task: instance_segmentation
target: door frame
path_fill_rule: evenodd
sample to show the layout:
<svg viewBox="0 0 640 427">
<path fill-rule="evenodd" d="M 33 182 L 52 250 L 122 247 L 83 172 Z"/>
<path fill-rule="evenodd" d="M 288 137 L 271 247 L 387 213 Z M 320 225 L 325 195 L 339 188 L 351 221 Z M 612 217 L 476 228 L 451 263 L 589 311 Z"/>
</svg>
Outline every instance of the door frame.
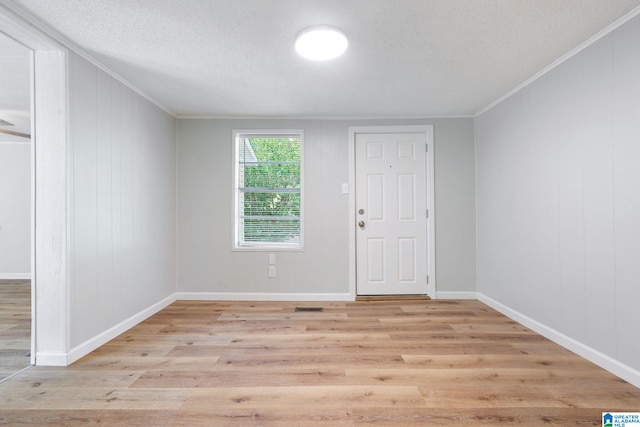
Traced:
<svg viewBox="0 0 640 427">
<path fill-rule="evenodd" d="M 31 50 L 31 175 L 31 287 L 32 291 L 31 364 L 58 366 L 68 365 L 67 354 L 69 350 L 69 302 L 70 292 L 68 262 L 67 162 L 67 129 L 68 125 L 67 96 L 67 50 L 50 36 L 39 30 L 35 23 L 40 22 L 18 5 L 12 3 L 8 5 L 0 1 L 0 31 Z"/>
<path fill-rule="evenodd" d="M 355 151 L 356 135 L 361 134 L 398 133 L 420 133 L 425 134 L 428 150 L 426 154 L 426 168 L 427 182 L 426 187 L 427 191 L 426 198 L 429 215 L 427 219 L 427 272 L 429 279 L 427 286 L 427 293 L 431 298 L 435 298 L 436 292 L 435 238 L 435 216 L 434 193 L 435 189 L 434 182 L 435 175 L 434 170 L 434 125 L 399 125 L 397 126 L 361 126 L 349 127 L 349 224 L 348 228 L 349 236 L 349 294 L 354 301 L 357 296 L 356 235 L 357 230 L 356 221 L 356 188 Z"/>
</svg>

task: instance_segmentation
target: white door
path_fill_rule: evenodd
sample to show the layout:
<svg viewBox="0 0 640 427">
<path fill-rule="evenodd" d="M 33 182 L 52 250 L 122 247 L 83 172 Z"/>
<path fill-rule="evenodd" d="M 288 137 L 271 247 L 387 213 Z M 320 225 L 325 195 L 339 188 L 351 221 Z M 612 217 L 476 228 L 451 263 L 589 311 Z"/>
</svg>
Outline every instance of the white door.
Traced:
<svg viewBox="0 0 640 427">
<path fill-rule="evenodd" d="M 427 192 L 426 159 L 427 142 L 425 133 L 364 133 L 355 135 L 356 205 L 356 286 L 358 295 L 392 295 L 427 294 L 428 288 L 427 239 Z"/>
</svg>

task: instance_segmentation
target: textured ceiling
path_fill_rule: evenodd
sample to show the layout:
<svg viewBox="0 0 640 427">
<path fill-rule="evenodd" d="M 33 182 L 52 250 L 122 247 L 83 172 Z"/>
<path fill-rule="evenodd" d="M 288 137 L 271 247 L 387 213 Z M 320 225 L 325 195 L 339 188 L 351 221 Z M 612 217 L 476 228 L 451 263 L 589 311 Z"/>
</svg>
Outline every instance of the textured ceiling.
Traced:
<svg viewBox="0 0 640 427">
<path fill-rule="evenodd" d="M 30 85 L 29 78 L 30 74 L 29 55 L 29 49 L 0 33 L 0 119 L 10 123 L 15 126 L 0 126 L 0 130 L 7 130 L 26 134 L 30 134 Z M 0 133 L 0 141 L 26 141 L 23 138 Z"/>
<path fill-rule="evenodd" d="M 640 0 L 107 0 L 16 0 L 16 2 L 95 58 L 125 78 L 177 116 L 418 116 L 474 114 L 639 5 Z M 311 62 L 298 57 L 293 48 L 294 38 L 299 31 L 313 24 L 329 24 L 343 29 L 351 43 L 344 57 L 325 63 Z"/>
</svg>

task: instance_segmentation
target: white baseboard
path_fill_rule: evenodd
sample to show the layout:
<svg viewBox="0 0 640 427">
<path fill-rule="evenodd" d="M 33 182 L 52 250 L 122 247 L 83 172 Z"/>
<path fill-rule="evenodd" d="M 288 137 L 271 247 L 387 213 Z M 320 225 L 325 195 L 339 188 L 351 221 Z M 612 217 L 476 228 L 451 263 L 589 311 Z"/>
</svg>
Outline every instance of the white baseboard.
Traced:
<svg viewBox="0 0 640 427">
<path fill-rule="evenodd" d="M 476 292 L 443 291 L 436 291 L 435 295 L 435 299 L 450 299 L 473 300 L 478 300 L 478 293 Z"/>
<path fill-rule="evenodd" d="M 29 273 L 0 273 L 0 280 L 30 280 L 31 278 L 31 274 Z"/>
<path fill-rule="evenodd" d="M 479 293 L 477 299 L 523 325 L 588 360 L 619 377 L 640 388 L 640 371 L 622 363 L 611 357 L 535 320 L 491 298 Z"/>
<path fill-rule="evenodd" d="M 67 353 L 36 353 L 36 365 L 41 366 L 67 366 L 121 334 L 176 301 L 176 294 L 173 294 L 168 297 L 121 322 L 113 327 L 75 347 Z"/>
<path fill-rule="evenodd" d="M 323 293 L 319 294 L 303 293 L 249 293 L 205 292 L 180 292 L 176 293 L 176 300 L 200 300 L 207 301 L 211 300 L 230 301 L 354 301 L 354 297 L 349 293 Z"/>
</svg>

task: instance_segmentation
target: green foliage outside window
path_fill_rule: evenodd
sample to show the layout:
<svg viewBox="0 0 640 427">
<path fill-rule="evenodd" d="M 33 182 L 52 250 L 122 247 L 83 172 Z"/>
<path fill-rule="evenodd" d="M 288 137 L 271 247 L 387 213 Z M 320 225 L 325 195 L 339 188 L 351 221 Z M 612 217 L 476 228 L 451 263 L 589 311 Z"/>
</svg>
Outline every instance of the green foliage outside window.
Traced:
<svg viewBox="0 0 640 427">
<path fill-rule="evenodd" d="M 245 242 L 262 242 L 295 243 L 300 241 L 301 175 L 301 138 L 296 136 L 288 137 L 276 136 L 278 137 L 245 137 L 243 151 L 241 155 L 241 180 L 243 184 L 241 189 L 242 233 Z"/>
</svg>

